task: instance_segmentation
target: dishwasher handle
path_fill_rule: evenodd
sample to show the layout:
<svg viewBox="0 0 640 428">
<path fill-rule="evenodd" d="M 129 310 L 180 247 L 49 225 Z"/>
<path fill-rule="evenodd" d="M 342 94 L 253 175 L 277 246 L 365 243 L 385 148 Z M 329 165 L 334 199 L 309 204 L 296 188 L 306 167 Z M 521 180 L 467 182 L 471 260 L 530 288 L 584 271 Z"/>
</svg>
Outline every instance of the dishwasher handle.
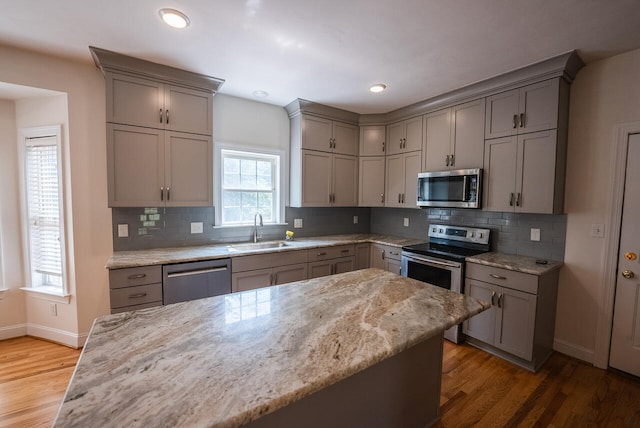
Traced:
<svg viewBox="0 0 640 428">
<path fill-rule="evenodd" d="M 187 276 L 203 274 L 209 273 L 220 272 L 226 271 L 229 268 L 225 267 L 213 268 L 201 269 L 169 273 L 167 274 L 167 278 L 173 278 Z"/>
</svg>

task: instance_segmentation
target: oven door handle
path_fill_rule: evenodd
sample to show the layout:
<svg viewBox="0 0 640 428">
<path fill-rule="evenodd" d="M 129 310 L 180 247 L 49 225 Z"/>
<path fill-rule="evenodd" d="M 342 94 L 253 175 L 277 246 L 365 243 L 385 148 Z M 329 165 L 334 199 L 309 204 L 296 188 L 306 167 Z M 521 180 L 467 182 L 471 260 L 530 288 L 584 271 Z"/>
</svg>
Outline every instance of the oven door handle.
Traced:
<svg viewBox="0 0 640 428">
<path fill-rule="evenodd" d="M 407 256 L 408 259 L 426 263 L 438 266 L 442 266 L 454 268 L 458 268 L 462 267 L 458 264 L 451 263 L 429 259 L 418 257 L 411 255 L 413 256 Z"/>
</svg>

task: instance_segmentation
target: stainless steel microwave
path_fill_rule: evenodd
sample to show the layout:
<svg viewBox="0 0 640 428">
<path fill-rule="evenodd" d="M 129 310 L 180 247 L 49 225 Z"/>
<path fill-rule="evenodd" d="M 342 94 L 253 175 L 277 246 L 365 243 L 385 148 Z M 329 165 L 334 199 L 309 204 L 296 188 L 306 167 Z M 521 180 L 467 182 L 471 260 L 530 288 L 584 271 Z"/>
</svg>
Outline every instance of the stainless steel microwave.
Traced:
<svg viewBox="0 0 640 428">
<path fill-rule="evenodd" d="M 421 207 L 473 208 L 481 208 L 482 172 L 481 167 L 474 169 L 468 169 L 418 173 L 417 196 L 417 205 Z"/>
</svg>

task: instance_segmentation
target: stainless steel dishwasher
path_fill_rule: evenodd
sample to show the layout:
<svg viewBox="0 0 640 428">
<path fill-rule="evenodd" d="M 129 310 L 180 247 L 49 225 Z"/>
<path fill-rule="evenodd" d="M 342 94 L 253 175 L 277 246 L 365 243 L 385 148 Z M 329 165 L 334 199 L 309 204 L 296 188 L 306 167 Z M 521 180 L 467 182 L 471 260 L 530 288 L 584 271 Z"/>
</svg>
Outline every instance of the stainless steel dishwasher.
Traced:
<svg viewBox="0 0 640 428">
<path fill-rule="evenodd" d="M 163 266 L 163 304 L 168 304 L 227 294 L 231 292 L 231 263 L 230 258 L 206 261 L 181 263 Z"/>
</svg>

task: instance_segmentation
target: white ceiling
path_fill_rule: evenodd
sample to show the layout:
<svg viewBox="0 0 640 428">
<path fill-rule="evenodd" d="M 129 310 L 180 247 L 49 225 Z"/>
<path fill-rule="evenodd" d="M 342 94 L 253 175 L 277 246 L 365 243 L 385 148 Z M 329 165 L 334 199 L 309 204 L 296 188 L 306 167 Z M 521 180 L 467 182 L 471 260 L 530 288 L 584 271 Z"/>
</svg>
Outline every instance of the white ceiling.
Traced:
<svg viewBox="0 0 640 428">
<path fill-rule="evenodd" d="M 640 1 L 636 0 L 218 0 L 21 0 L 0 0 L 0 43 L 90 62 L 89 45 L 225 79 L 220 93 L 255 99 L 252 94 L 256 90 L 268 91 L 269 96 L 261 101 L 283 106 L 298 97 L 361 113 L 382 113 L 575 49 L 586 63 L 640 47 Z M 176 8 L 190 16 L 191 24 L 186 30 L 171 29 L 160 21 L 158 10 L 162 7 Z M 389 89 L 381 94 L 370 94 L 367 87 L 376 82 L 385 82 Z"/>
</svg>

